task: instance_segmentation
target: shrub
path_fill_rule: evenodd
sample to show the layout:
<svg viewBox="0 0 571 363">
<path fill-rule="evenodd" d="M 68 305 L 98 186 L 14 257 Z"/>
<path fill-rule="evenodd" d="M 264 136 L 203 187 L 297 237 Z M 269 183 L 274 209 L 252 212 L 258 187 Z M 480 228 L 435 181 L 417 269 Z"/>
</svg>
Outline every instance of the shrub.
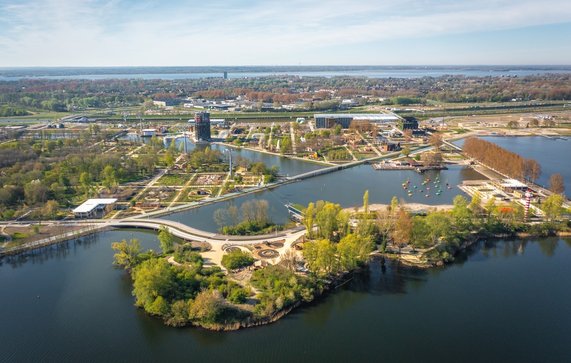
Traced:
<svg viewBox="0 0 571 363">
<path fill-rule="evenodd" d="M 222 259 L 222 264 L 226 269 L 232 270 L 252 265 L 254 263 L 254 259 L 250 253 L 239 250 L 235 250 L 237 251 L 232 251 L 224 255 Z"/>
</svg>

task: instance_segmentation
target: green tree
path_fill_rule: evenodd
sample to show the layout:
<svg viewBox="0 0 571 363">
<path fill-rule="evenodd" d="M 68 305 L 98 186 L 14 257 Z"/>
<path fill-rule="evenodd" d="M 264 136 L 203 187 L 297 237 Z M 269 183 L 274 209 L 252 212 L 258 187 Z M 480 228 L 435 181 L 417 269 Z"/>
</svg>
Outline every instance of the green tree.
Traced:
<svg viewBox="0 0 571 363">
<path fill-rule="evenodd" d="M 102 184 L 108 189 L 117 185 L 118 181 L 117 180 L 117 175 L 116 171 L 114 167 L 110 165 L 106 165 L 102 172 Z"/>
<path fill-rule="evenodd" d="M 163 253 L 166 254 L 172 251 L 174 246 L 175 239 L 174 235 L 170 232 L 168 228 L 164 226 L 163 225 L 160 229 L 158 236 L 160 247 Z"/>
<path fill-rule="evenodd" d="M 542 210 L 544 211 L 546 219 L 550 221 L 553 220 L 557 220 L 561 216 L 562 206 L 564 199 L 561 194 L 553 194 L 546 198 L 542 205 Z"/>
<path fill-rule="evenodd" d="M 468 206 L 467 199 L 460 195 L 457 195 L 453 200 L 453 207 L 451 211 L 451 214 L 454 220 L 454 224 L 460 231 L 464 232 L 468 232 L 471 226 L 471 218 L 472 214 Z"/>
<path fill-rule="evenodd" d="M 411 152 L 411 150 L 409 146 L 405 146 L 401 151 L 401 154 L 405 156 L 405 157 L 409 157 L 409 156 Z"/>
<path fill-rule="evenodd" d="M 337 252 L 338 250 L 340 268 L 346 271 L 350 271 L 354 269 L 359 265 L 367 261 L 369 254 L 374 250 L 374 244 L 371 238 L 360 236 L 356 234 L 349 234 L 341 239 L 337 246 Z"/>
<path fill-rule="evenodd" d="M 363 198 L 363 208 L 366 215 L 368 215 L 369 211 L 369 192 L 367 189 L 364 193 Z"/>
<path fill-rule="evenodd" d="M 307 231 L 307 235 L 310 239 L 313 233 L 313 228 L 315 212 L 315 207 L 314 203 L 310 202 L 304 213 L 303 223 Z"/>
<path fill-rule="evenodd" d="M 87 172 L 82 172 L 79 178 L 79 182 L 82 187 L 84 191 L 85 197 L 89 197 L 91 191 L 92 181 L 91 175 Z"/>
<path fill-rule="evenodd" d="M 152 258 L 144 261 L 134 268 L 132 275 L 134 288 L 133 293 L 136 299 L 136 305 L 144 308 L 146 312 L 155 313 L 158 311 L 162 304 L 160 300 L 155 304 L 155 302 L 159 296 L 165 299 L 169 299 L 174 293 L 176 286 L 174 283 L 175 279 L 175 274 L 172 266 L 164 258 Z"/>
<path fill-rule="evenodd" d="M 331 274 L 336 274 L 339 270 L 339 264 L 336 256 L 337 250 L 337 245 L 326 239 L 321 239 L 314 241 L 306 242 L 304 245 L 303 254 L 304 258 L 307 263 L 309 270 L 319 276 L 325 277 Z"/>
<path fill-rule="evenodd" d="M 341 211 L 341 207 L 337 204 L 327 202 L 316 212 L 315 221 L 319 229 L 319 233 L 322 238 L 331 239 L 333 235 L 338 229 L 338 225 L 337 214 Z"/>
<path fill-rule="evenodd" d="M 116 242 L 112 243 L 112 249 L 116 252 L 114 256 L 114 264 L 122 267 L 129 270 L 135 267 L 140 261 L 141 249 L 139 240 L 136 239 L 131 239 L 128 243 L 125 239 L 120 242 Z"/>
</svg>

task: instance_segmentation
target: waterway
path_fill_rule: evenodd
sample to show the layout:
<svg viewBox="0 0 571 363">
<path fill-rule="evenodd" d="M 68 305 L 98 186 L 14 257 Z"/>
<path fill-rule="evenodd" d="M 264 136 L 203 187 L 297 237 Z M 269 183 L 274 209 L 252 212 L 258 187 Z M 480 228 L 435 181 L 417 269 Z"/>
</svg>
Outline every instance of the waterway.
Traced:
<svg viewBox="0 0 571 363">
<path fill-rule="evenodd" d="M 506 137 L 507 136 L 487 136 L 481 138 L 487 141 L 492 142 L 523 157 L 536 160 L 542 166 L 542 172 L 537 183 L 547 188 L 549 187 L 549 179 L 552 174 L 559 173 L 563 176 L 565 183 L 566 195 L 571 197 L 571 170 L 569 158 L 571 154 L 571 138 L 569 137 L 554 139 L 538 136 Z M 464 140 L 459 140 L 456 144 L 461 146 Z"/>
<path fill-rule="evenodd" d="M 284 185 L 276 188 L 191 210 L 170 215 L 163 218 L 181 222 L 203 230 L 215 232 L 219 228 L 213 218 L 214 210 L 221 208 L 226 208 L 232 204 L 239 206 L 245 201 L 253 199 L 264 199 L 268 201 L 270 216 L 275 223 L 285 223 L 288 219 L 287 209 L 283 206 L 287 203 L 298 203 L 304 205 L 317 200 L 324 200 L 338 203 L 344 207 L 353 207 L 362 205 L 362 198 L 365 191 L 369 190 L 369 204 L 380 203 L 388 204 L 394 196 L 406 202 L 421 203 L 433 205 L 438 204 L 451 204 L 454 197 L 459 194 L 464 194 L 457 187 L 463 180 L 478 179 L 485 179 L 480 174 L 467 167 L 453 166 L 448 170 L 426 172 L 422 174 L 408 170 L 382 171 L 375 170 L 369 165 L 362 165 L 340 171 L 311 178 L 303 181 Z M 409 196 L 407 191 L 401 186 L 406 180 L 410 180 L 409 190 L 413 190 L 413 195 Z M 422 182 L 428 178 L 432 179 L 430 183 L 423 186 Z M 437 187 L 442 190 L 441 195 L 436 195 Z M 426 186 L 431 187 L 428 192 Z M 439 182 L 434 184 L 438 177 Z"/>
<path fill-rule="evenodd" d="M 316 361 L 337 362 L 459 362 L 567 362 L 571 354 L 571 341 L 568 333 L 571 326 L 571 240 L 554 238 L 526 241 L 501 241 L 494 244 L 481 244 L 449 267 L 427 271 L 405 267 L 396 262 L 373 260 L 369 269 L 338 290 L 310 305 L 296 310 L 275 324 L 231 333 L 217 333 L 194 328 L 171 329 L 134 307 L 129 278 L 124 271 L 113 268 L 111 242 L 125 238 L 139 238 L 146 248 L 158 248 L 155 235 L 136 231 L 110 231 L 85 239 L 0 261 L 0 323 L 0 362 L 62 362 L 95 361 L 148 362 L 164 361 L 269 362 Z"/>
<path fill-rule="evenodd" d="M 87 68 L 10 68 L 0 69 L 0 81 L 12 81 L 26 78 L 35 79 L 56 79 L 60 80 L 81 79 L 93 80 L 116 79 L 149 79 L 176 80 L 214 78 L 221 78 L 226 70 L 229 79 L 279 76 L 328 77 L 409 78 L 452 76 L 473 76 L 477 77 L 498 76 L 518 76 L 518 77 L 551 73 L 571 73 L 571 68 L 564 66 L 346 66 L 272 67 L 230 67 L 127 67 Z"/>
</svg>

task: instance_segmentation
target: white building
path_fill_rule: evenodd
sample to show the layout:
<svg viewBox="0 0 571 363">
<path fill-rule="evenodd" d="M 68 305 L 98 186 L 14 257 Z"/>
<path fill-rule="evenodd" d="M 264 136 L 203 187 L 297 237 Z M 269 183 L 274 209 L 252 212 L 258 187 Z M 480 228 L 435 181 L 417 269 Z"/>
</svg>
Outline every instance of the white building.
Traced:
<svg viewBox="0 0 571 363">
<path fill-rule="evenodd" d="M 107 206 L 115 204 L 118 200 L 114 198 L 101 198 L 99 199 L 89 199 L 73 210 L 74 216 L 77 218 L 87 218 L 100 217 L 104 215 L 106 210 Z"/>
</svg>

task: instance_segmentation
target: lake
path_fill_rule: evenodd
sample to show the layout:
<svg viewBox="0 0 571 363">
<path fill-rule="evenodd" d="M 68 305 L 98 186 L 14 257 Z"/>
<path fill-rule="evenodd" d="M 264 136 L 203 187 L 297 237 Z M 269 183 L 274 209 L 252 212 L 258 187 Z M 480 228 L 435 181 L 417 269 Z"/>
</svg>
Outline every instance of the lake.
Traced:
<svg viewBox="0 0 571 363">
<path fill-rule="evenodd" d="M 229 79 L 282 76 L 317 77 L 357 77 L 380 78 L 412 78 L 450 76 L 484 77 L 491 76 L 528 76 L 552 73 L 571 73 L 571 67 L 565 66 L 255 66 L 231 66 L 221 67 L 108 67 L 62 68 L 58 67 L 48 68 L 0 68 L 0 81 L 12 81 L 26 78 L 37 79 L 56 79 L 60 80 L 79 79 L 95 80 L 114 79 L 147 79 L 179 80 L 188 79 L 221 78 L 226 70 Z"/>
<path fill-rule="evenodd" d="M 406 267 L 395 261 L 372 260 L 368 269 L 358 274 L 346 285 L 311 304 L 299 308 L 275 324 L 236 332 L 221 333 L 192 328 L 172 329 L 134 307 L 130 279 L 126 273 L 112 266 L 111 242 L 137 237 L 145 248 L 159 250 L 156 234 L 137 230 L 105 231 L 59 245 L 0 260 L 0 343 L 0 361 L 61 362 L 96 361 L 144 362 L 194 360 L 229 362 L 289 362 L 293 361 L 362 362 L 378 361 L 397 362 L 512 362 L 568 362 L 571 355 L 571 340 L 568 333 L 571 323 L 571 239 L 555 238 L 482 242 L 446 267 L 427 270 Z M 200 229 L 217 230 L 211 216 L 216 209 L 252 198 L 268 199 L 275 222 L 287 221 L 286 202 L 304 203 L 318 199 L 330 200 L 348 207 L 361 204 L 364 190 L 370 190 L 370 203 L 388 203 L 393 195 L 405 200 L 433 204 L 449 203 L 461 192 L 455 186 L 463 180 L 482 177 L 470 169 L 458 166 L 421 175 L 413 171 L 375 171 L 367 164 L 214 205 L 169 216 Z M 441 185 L 450 184 L 439 196 L 416 193 L 410 198 L 400 185 L 406 180 L 419 187 L 426 176 L 435 181 L 438 174 Z M 249 156 L 264 158 L 270 164 L 284 162 L 283 168 L 292 172 L 318 167 L 314 164 L 264 154 Z M 553 157 L 553 141 L 542 137 L 545 157 Z M 252 151 L 233 151 L 247 154 Z"/>
<path fill-rule="evenodd" d="M 314 303 L 296 310 L 275 324 L 236 332 L 220 333 L 193 328 L 172 329 L 134 307 L 129 278 L 124 271 L 113 268 L 111 242 L 125 238 L 138 238 L 146 248 L 159 249 L 154 234 L 135 231 L 111 231 L 60 246 L 0 261 L 0 287 L 3 293 L 0 302 L 0 361 L 61 362 L 94 361 L 149 362 L 155 361 L 280 362 L 304 361 L 351 362 L 385 361 L 390 362 L 481 362 L 485 361 L 566 362 L 571 355 L 571 343 L 568 332 L 571 322 L 571 240 L 553 238 L 525 241 L 500 241 L 496 243 L 483 243 L 447 268 L 420 270 L 389 261 L 383 265 L 379 259 L 373 260 L 368 270 L 355 276 L 351 282 Z"/>
</svg>

